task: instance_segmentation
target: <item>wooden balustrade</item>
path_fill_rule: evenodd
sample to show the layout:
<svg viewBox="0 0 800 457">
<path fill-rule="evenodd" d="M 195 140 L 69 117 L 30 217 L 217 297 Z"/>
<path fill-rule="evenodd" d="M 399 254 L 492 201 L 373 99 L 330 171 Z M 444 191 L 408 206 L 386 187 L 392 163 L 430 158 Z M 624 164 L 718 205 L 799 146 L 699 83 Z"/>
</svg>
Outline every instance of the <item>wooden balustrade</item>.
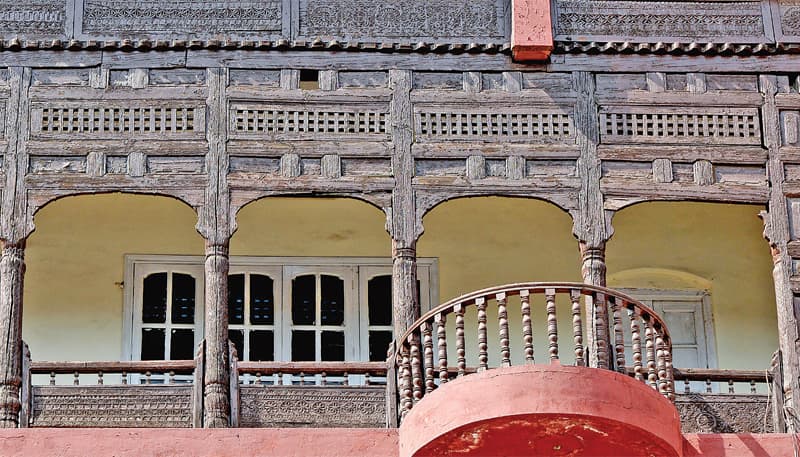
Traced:
<svg viewBox="0 0 800 457">
<path fill-rule="evenodd" d="M 294 385 L 294 381 L 301 385 L 328 385 L 330 378 L 338 378 L 333 381 L 342 386 L 359 385 L 369 386 L 374 384 L 373 378 L 386 378 L 388 370 L 386 362 L 254 362 L 243 361 L 235 363 L 241 384 L 258 385 Z"/>
<path fill-rule="evenodd" d="M 490 288 L 464 295 L 439 306 L 425 314 L 398 340 L 396 352 L 389 358 L 396 363 L 399 400 L 399 415 L 403 416 L 428 393 L 454 378 L 489 369 L 517 364 L 535 364 L 537 354 L 545 354 L 548 363 L 573 363 L 579 366 L 589 365 L 591 347 L 584 347 L 584 336 L 593 332 L 598 367 L 607 367 L 623 373 L 628 372 L 637 379 L 648 384 L 672 401 L 675 393 L 672 363 L 672 344 L 667 327 L 657 314 L 635 299 L 610 289 L 577 283 L 523 283 Z M 539 338 L 546 343 L 546 348 L 536 349 L 537 329 L 536 314 L 540 311 L 542 333 Z M 561 350 L 569 344 L 571 357 L 564 357 Z M 519 313 L 511 313 L 512 305 L 518 307 Z M 496 316 L 496 325 L 490 321 L 490 316 Z"/>
<path fill-rule="evenodd" d="M 72 385 L 80 385 L 80 375 L 85 374 L 95 374 L 97 378 L 96 385 L 103 385 L 107 379 L 106 375 L 113 374 L 120 374 L 120 385 L 128 384 L 130 375 L 137 376 L 141 384 L 152 384 L 156 381 L 161 384 L 174 384 L 177 375 L 190 375 L 194 373 L 195 365 L 195 360 L 159 360 L 157 361 L 31 361 L 29 371 L 30 375 L 49 375 L 49 385 L 56 386 L 56 376 L 60 374 L 69 374 L 73 375 Z"/>
<path fill-rule="evenodd" d="M 738 393 L 757 394 L 759 385 L 771 385 L 774 380 L 772 373 L 766 370 L 747 370 L 717 369 L 673 368 L 673 377 L 677 383 L 683 382 L 683 390 L 678 386 L 678 391 L 685 394 L 696 393 L 723 393 L 734 394 Z M 704 382 L 702 390 L 692 386 L 692 382 Z M 715 383 L 724 387 L 715 392 Z M 741 392 L 742 384 L 746 386 L 747 392 Z"/>
</svg>

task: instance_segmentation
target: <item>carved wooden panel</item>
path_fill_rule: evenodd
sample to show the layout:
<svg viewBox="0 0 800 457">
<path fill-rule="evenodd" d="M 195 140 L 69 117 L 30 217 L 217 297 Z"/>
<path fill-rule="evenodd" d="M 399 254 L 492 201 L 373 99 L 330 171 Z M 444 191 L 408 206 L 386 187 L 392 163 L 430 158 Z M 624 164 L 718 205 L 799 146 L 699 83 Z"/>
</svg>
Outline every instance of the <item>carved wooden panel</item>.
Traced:
<svg viewBox="0 0 800 457">
<path fill-rule="evenodd" d="M 767 395 L 709 394 L 677 394 L 675 404 L 680 414 L 683 433 L 769 433 L 773 431 L 772 416 L 772 409 Z"/>
<path fill-rule="evenodd" d="M 66 32 L 67 1 L 63 0 L 22 0 L 18 1 L 2 0 L 0 4 L 0 36 L 4 37 L 33 36 L 39 37 L 54 36 L 65 36 Z"/>
<path fill-rule="evenodd" d="M 241 403 L 240 410 L 240 426 L 245 427 L 361 427 L 372 428 L 385 426 L 385 398 L 386 388 L 382 386 L 368 387 L 336 387 L 242 386 L 240 392 Z"/>
<path fill-rule="evenodd" d="M 311 106 L 305 105 L 239 104 L 230 106 L 230 138 L 282 139 L 318 139 L 322 137 L 339 137 L 372 139 L 387 137 L 389 129 L 387 107 L 371 106 L 367 107 L 322 105 Z"/>
<path fill-rule="evenodd" d="M 142 36 L 172 36 L 182 34 L 190 34 L 194 37 L 218 38 L 220 33 L 235 36 L 244 32 L 259 33 L 263 35 L 271 35 L 282 31 L 282 0 L 240 0 L 218 1 L 168 0 L 144 0 L 133 2 L 126 0 L 78 0 L 82 13 L 80 20 L 81 32 L 88 35 L 97 36 L 115 35 L 119 37 Z"/>
<path fill-rule="evenodd" d="M 382 2 L 379 7 L 369 0 L 300 0 L 299 15 L 299 35 L 304 38 L 327 37 L 352 39 L 356 38 L 393 41 L 399 38 L 443 41 L 479 42 L 507 40 L 507 10 L 508 0 L 475 0 L 468 2 L 457 0 L 439 0 L 434 2 L 423 0 L 390 0 Z"/>
<path fill-rule="evenodd" d="M 665 41 L 742 42 L 765 42 L 765 29 L 760 2 L 671 2 L 584 0 L 558 0 L 556 4 L 556 40 L 599 41 L 644 41 L 648 42 Z"/>
<path fill-rule="evenodd" d="M 32 403 L 31 426 L 36 427 L 192 427 L 191 395 L 192 386 L 130 386 L 33 386 L 32 391 Z"/>
<path fill-rule="evenodd" d="M 571 116 L 568 112 L 555 109 L 530 109 L 500 110 L 496 108 L 476 109 L 455 108 L 451 109 L 426 108 L 415 110 L 414 116 L 417 141 L 488 140 L 501 141 L 548 142 L 561 142 L 574 138 L 574 129 Z"/>
<path fill-rule="evenodd" d="M 777 12 L 773 5 L 773 16 L 776 28 L 776 37 L 778 41 L 796 42 L 800 41 L 800 0 L 778 0 Z"/>
<path fill-rule="evenodd" d="M 87 101 L 81 102 L 33 103 L 31 109 L 31 137 L 35 139 L 64 139 L 71 138 L 106 139 L 141 138 L 174 139 L 203 137 L 205 133 L 205 107 L 197 104 L 176 101 L 171 103 L 145 102 L 102 102 Z"/>
<path fill-rule="evenodd" d="M 601 108 L 600 121 L 601 143 L 650 144 L 694 144 L 761 145 L 761 132 L 758 111 L 754 109 L 707 108 L 611 107 Z"/>
</svg>

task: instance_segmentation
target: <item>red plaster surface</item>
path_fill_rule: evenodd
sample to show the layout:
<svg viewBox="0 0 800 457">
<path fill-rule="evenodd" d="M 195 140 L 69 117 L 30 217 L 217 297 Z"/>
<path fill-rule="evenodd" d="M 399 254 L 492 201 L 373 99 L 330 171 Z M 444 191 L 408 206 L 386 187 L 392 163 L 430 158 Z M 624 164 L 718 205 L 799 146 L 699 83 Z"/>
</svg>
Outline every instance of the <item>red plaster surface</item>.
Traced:
<svg viewBox="0 0 800 457">
<path fill-rule="evenodd" d="M 645 384 L 611 371 L 554 365 L 534 365 L 490 370 L 458 379 L 446 384 L 427 396 L 411 410 L 400 428 L 400 457 L 446 455 L 485 456 L 501 455 L 552 456 L 679 456 L 683 447 L 678 412 L 670 402 Z"/>
<path fill-rule="evenodd" d="M 0 434 L 0 456 L 5 457 L 173 457 L 241 457 L 277 456 L 294 457 L 306 456 L 377 457 L 396 457 L 398 452 L 398 430 L 376 429 L 9 429 L 1 429 Z"/>
<path fill-rule="evenodd" d="M 548 59 L 553 48 L 553 37 L 550 4 L 550 0 L 513 0 L 512 33 L 512 53 L 514 60 L 523 61 L 539 61 Z"/>
<path fill-rule="evenodd" d="M 684 438 L 684 457 L 790 457 L 794 455 L 793 437 L 797 443 L 800 450 L 800 442 L 796 436 L 784 434 L 686 434 Z"/>
</svg>

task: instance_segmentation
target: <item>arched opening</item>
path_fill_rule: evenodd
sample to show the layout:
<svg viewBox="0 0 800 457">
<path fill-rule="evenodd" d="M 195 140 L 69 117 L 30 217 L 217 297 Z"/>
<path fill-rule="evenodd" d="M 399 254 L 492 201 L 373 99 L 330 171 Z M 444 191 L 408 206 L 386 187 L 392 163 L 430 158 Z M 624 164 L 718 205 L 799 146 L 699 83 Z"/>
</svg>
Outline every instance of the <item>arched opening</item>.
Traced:
<svg viewBox="0 0 800 457">
<path fill-rule="evenodd" d="M 51 202 L 35 214 L 36 229 L 27 240 L 24 298 L 23 338 L 28 343 L 34 360 L 123 360 L 131 351 L 131 334 L 125 335 L 125 321 L 133 316 L 126 315 L 125 295 L 135 285 L 125 282 L 125 256 L 133 254 L 186 255 L 203 255 L 203 240 L 195 230 L 197 217 L 192 208 L 176 199 L 162 196 L 112 193 L 106 194 L 71 196 Z M 190 352 L 195 348 L 191 341 Z"/>
<path fill-rule="evenodd" d="M 615 215 L 613 222 L 615 233 L 607 247 L 608 285 L 613 288 L 625 289 L 659 311 L 665 319 L 673 337 L 675 357 L 674 364 L 677 368 L 722 368 L 763 370 L 769 366 L 772 353 L 777 349 L 777 322 L 771 260 L 768 247 L 762 236 L 763 226 L 757 215 L 763 206 L 689 202 L 648 202 L 625 208 Z"/>
<path fill-rule="evenodd" d="M 541 200 L 509 197 L 471 197 L 447 201 L 433 208 L 423 219 L 424 233 L 418 243 L 418 256 L 439 258 L 441 302 L 478 289 L 495 285 L 528 281 L 581 281 L 578 245 L 572 234 L 572 220 L 569 215 L 553 204 Z"/>
</svg>

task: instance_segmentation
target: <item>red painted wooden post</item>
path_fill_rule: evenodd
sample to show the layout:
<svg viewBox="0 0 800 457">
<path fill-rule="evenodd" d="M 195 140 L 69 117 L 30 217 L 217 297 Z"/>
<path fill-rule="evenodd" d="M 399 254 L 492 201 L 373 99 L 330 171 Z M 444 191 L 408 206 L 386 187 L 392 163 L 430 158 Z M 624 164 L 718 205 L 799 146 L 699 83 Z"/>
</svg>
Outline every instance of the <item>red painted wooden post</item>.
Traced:
<svg viewBox="0 0 800 457">
<path fill-rule="evenodd" d="M 550 0 L 513 0 L 512 33 L 512 53 L 514 60 L 520 61 L 543 60 L 548 59 L 553 48 L 553 36 L 550 5 Z"/>
</svg>

